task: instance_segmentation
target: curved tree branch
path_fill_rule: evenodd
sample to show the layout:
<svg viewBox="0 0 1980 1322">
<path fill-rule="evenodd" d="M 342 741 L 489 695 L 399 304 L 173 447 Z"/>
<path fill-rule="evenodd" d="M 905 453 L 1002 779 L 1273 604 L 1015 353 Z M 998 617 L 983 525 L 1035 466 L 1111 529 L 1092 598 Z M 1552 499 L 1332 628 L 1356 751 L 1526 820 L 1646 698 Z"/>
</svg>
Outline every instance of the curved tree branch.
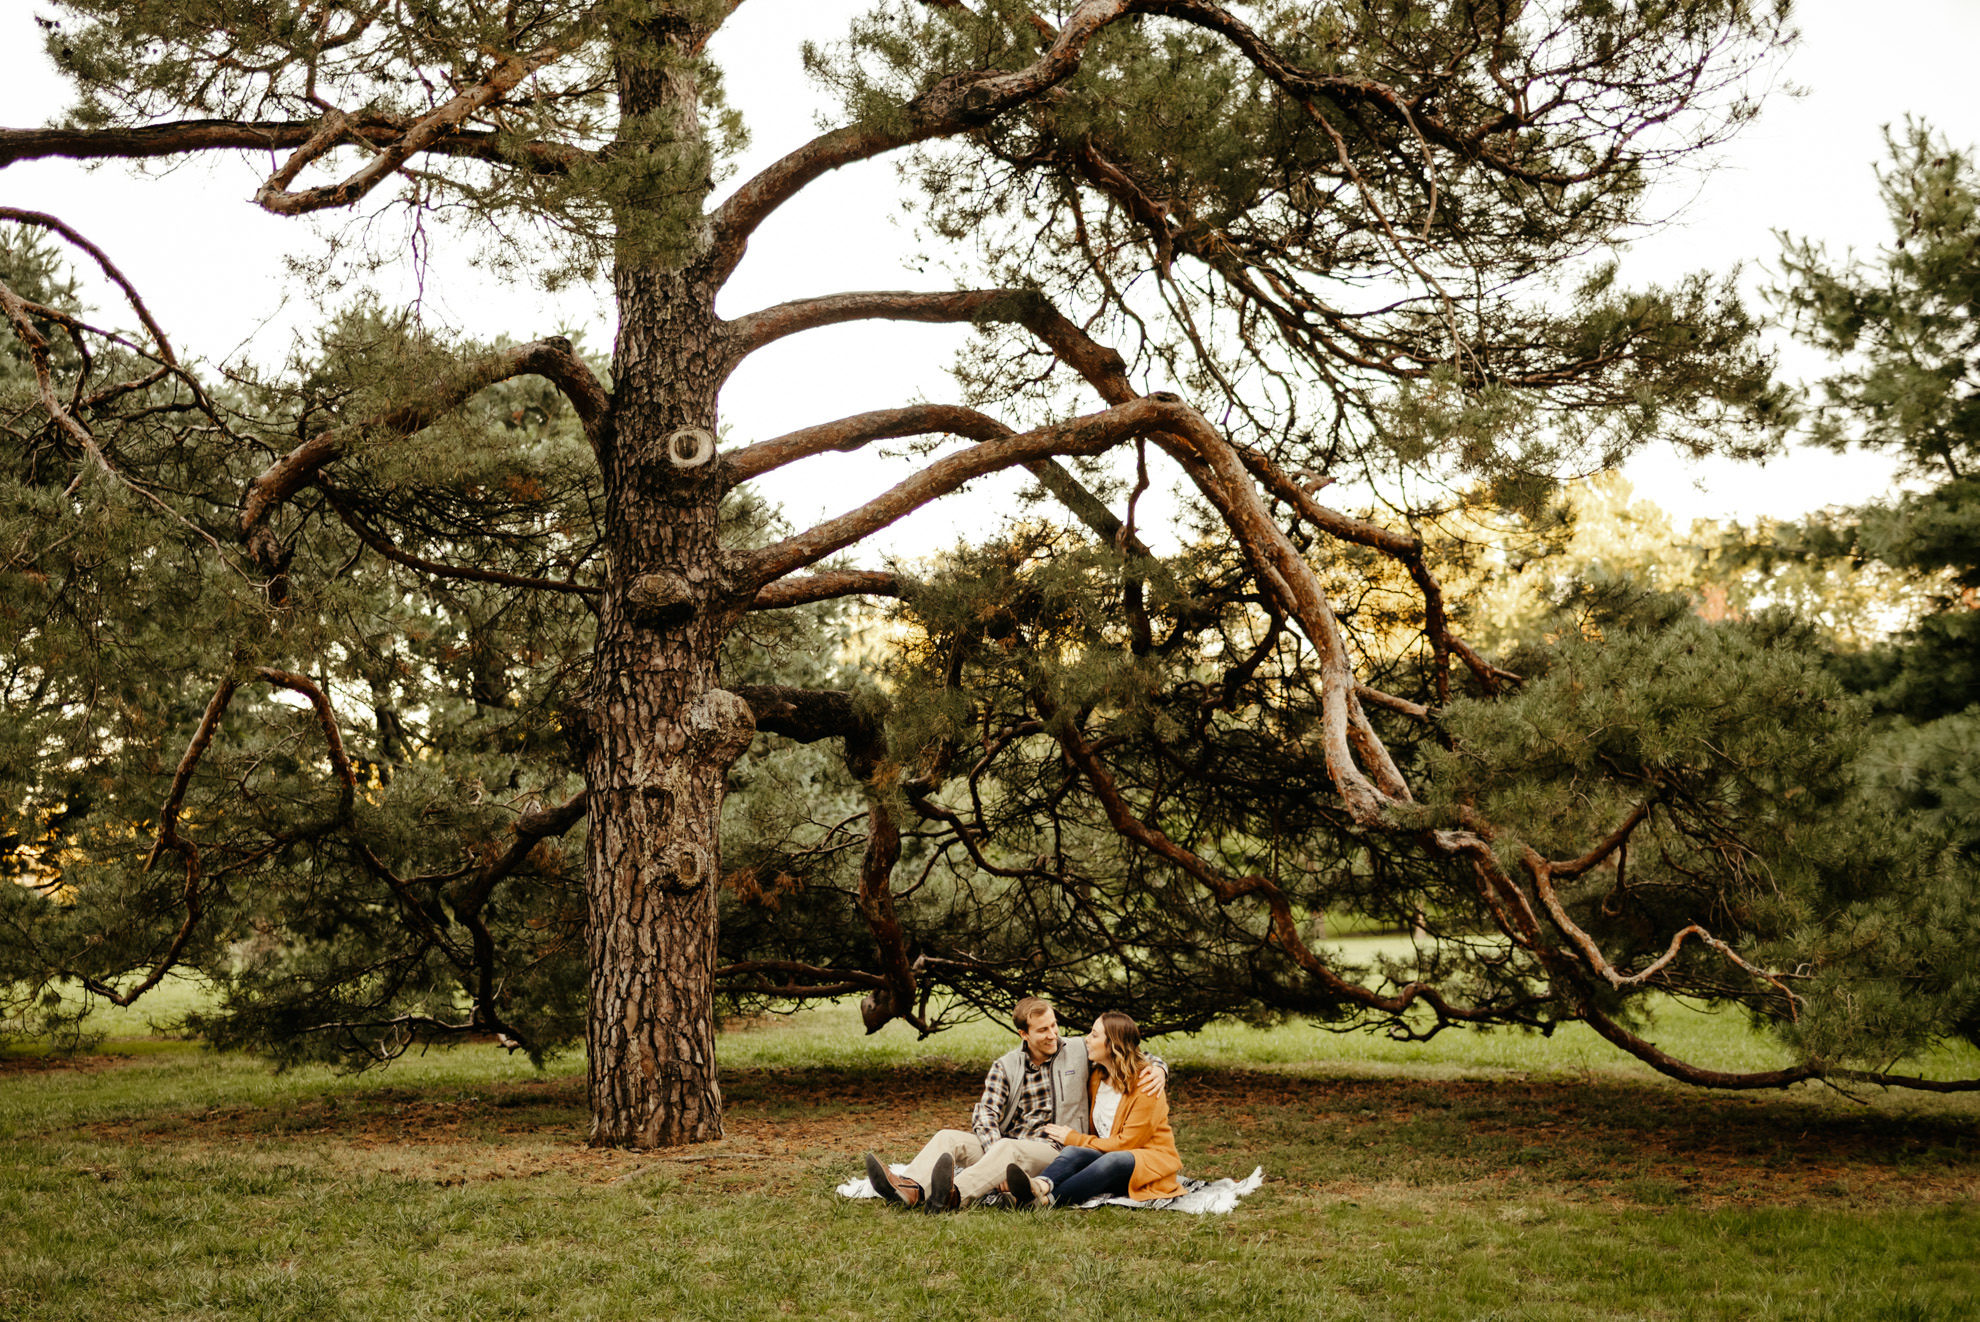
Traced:
<svg viewBox="0 0 1980 1322">
<path fill-rule="evenodd" d="M 358 201 L 414 155 L 456 130 L 464 120 L 499 101 L 531 74 L 563 53 L 554 43 L 530 54 L 507 57 L 483 80 L 415 122 L 376 153 L 366 165 L 342 181 L 296 193 L 287 190 L 302 169 L 350 135 L 351 121 L 342 111 L 331 109 L 279 170 L 255 193 L 255 202 L 272 213 L 292 216 Z"/>
<path fill-rule="evenodd" d="M 952 74 L 905 105 L 884 122 L 862 122 L 828 132 L 783 157 L 741 185 L 712 215 L 712 239 L 709 260 L 716 282 L 723 280 L 742 257 L 750 235 L 770 214 L 813 181 L 832 170 L 906 146 L 980 126 L 1076 73 L 1087 46 L 1103 28 L 1139 7 L 1133 0 L 1080 0 L 1037 62 L 1013 72 L 976 71 Z"/>
<path fill-rule="evenodd" d="M 725 489 L 808 456 L 829 451 L 851 452 L 877 439 L 944 433 L 982 440 L 1015 434 L 1004 424 L 973 409 L 948 405 L 921 405 L 862 414 L 805 429 L 750 446 L 724 457 L 723 480 Z M 1103 542 L 1142 557 L 1152 555 L 1144 543 L 1056 459 L 1048 457 L 1024 464 L 1043 488 L 1090 528 Z"/>
<path fill-rule="evenodd" d="M 1012 434 L 1010 427 L 976 410 L 958 406 L 927 404 L 865 413 L 806 428 L 729 452 L 722 459 L 721 483 L 726 490 L 807 457 L 826 452 L 853 452 L 875 440 L 934 434 L 951 434 L 979 441 Z"/>
<path fill-rule="evenodd" d="M 57 217 L 45 213 L 0 205 L 0 219 L 51 230 L 88 254 L 105 274 L 123 293 L 156 345 L 158 358 L 184 378 L 197 394 L 199 387 L 183 371 L 162 328 L 155 319 L 132 283 L 103 250 Z"/>
<path fill-rule="evenodd" d="M 341 787 L 340 815 L 348 817 L 355 800 L 356 776 L 343 743 L 339 723 L 326 693 L 310 678 L 299 673 L 268 667 L 257 667 L 253 673 L 257 678 L 300 694 L 310 703 L 324 732 L 328 757 Z"/>
<path fill-rule="evenodd" d="M 610 399 L 590 369 L 577 357 L 569 339 L 554 337 L 492 353 L 460 367 L 452 378 L 439 383 L 423 397 L 380 416 L 320 432 L 275 461 L 248 484 L 238 528 L 257 563 L 267 572 L 280 573 L 281 555 L 267 526 L 272 516 L 289 498 L 310 484 L 321 469 L 343 455 L 361 435 L 380 431 L 405 436 L 425 428 L 452 408 L 498 382 L 526 374 L 541 375 L 559 387 L 572 404 L 595 446 L 610 424 Z"/>
<path fill-rule="evenodd" d="M 1172 423 L 1179 406 L 1157 400 L 1141 398 L 1111 410 L 1031 432 L 986 441 L 932 463 L 864 506 L 740 559 L 737 585 L 761 586 L 845 548 L 916 509 L 980 476 L 1054 455 L 1087 455 L 1101 453 L 1119 442 Z"/>
<path fill-rule="evenodd" d="M 222 680 L 210 701 L 180 761 L 160 812 L 157 837 L 143 867 L 147 873 L 154 868 L 167 848 L 186 854 L 191 865 L 197 856 L 197 846 L 179 835 L 177 829 L 179 813 L 192 776 L 217 732 L 219 723 L 237 688 L 237 681 L 230 677 Z"/>
<path fill-rule="evenodd" d="M 1021 288 L 951 291 L 876 290 L 847 292 L 780 303 L 730 320 L 724 324 L 724 349 L 731 367 L 767 344 L 800 332 L 857 321 L 886 320 L 939 323 L 1020 321 L 1029 308 L 1042 300 L 1042 295 Z"/>
<path fill-rule="evenodd" d="M 1408 787 L 1354 697 L 1355 683 L 1346 645 L 1317 575 L 1270 516 L 1232 446 L 1198 412 L 1171 395 L 1137 396 L 1118 352 L 1101 345 L 1035 291 L 1010 289 L 948 293 L 876 292 L 842 295 L 784 305 L 735 322 L 739 344 L 766 342 L 763 338 L 853 319 L 1008 321 L 1024 325 L 1119 411 L 1145 404 L 1162 410 L 1139 435 L 1147 435 L 1173 457 L 1224 516 L 1268 588 L 1275 592 L 1321 656 L 1323 682 L 1323 741 L 1329 773 L 1357 820 L 1371 825 L 1385 819 L 1387 803 L 1410 801 Z M 795 538 L 768 550 L 798 555 L 790 569 L 823 558 L 928 499 L 913 497 L 914 478 L 872 505 L 801 535 L 825 548 L 814 555 Z M 1356 751 L 1369 770 L 1356 766 Z"/>
</svg>

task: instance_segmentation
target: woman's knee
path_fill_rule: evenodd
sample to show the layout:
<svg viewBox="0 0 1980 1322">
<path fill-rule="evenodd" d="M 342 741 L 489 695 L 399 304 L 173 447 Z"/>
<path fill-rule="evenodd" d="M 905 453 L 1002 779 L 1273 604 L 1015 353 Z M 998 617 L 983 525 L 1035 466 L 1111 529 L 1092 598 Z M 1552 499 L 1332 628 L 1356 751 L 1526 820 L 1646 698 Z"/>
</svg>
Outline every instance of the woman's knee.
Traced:
<svg viewBox="0 0 1980 1322">
<path fill-rule="evenodd" d="M 1049 1178 L 1062 1179 L 1084 1169 L 1103 1155 L 1094 1149 L 1070 1146 L 1064 1148 L 1044 1172 Z"/>
<path fill-rule="evenodd" d="M 1084 1164 L 1082 1168 L 1054 1186 L 1054 1199 L 1062 1203 L 1079 1203 L 1096 1196 L 1125 1194 L 1129 1192 L 1135 1167 L 1134 1152 L 1129 1151 L 1099 1155 Z"/>
<path fill-rule="evenodd" d="M 1135 1153 L 1131 1151 L 1119 1151 L 1105 1154 L 1092 1164 L 1090 1168 L 1110 1178 L 1118 1176 L 1124 1172 L 1131 1176 L 1136 1164 Z"/>
</svg>

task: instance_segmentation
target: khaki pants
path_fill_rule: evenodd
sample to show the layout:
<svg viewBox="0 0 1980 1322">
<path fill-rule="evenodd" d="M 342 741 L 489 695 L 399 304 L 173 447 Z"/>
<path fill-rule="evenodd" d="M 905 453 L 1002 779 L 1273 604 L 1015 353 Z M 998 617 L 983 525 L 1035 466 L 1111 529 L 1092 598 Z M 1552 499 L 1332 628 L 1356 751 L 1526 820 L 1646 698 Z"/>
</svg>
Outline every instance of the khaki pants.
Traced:
<svg viewBox="0 0 1980 1322">
<path fill-rule="evenodd" d="M 935 1163 L 944 1152 L 952 1156 L 956 1167 L 955 1186 L 965 1207 L 1004 1182 L 1008 1165 L 1017 1164 L 1030 1176 L 1038 1175 L 1058 1154 L 1058 1149 L 1046 1140 L 1001 1138 L 985 1149 L 978 1138 L 968 1131 L 939 1130 L 905 1170 L 905 1177 L 916 1182 L 925 1191 L 929 1188 Z"/>
</svg>

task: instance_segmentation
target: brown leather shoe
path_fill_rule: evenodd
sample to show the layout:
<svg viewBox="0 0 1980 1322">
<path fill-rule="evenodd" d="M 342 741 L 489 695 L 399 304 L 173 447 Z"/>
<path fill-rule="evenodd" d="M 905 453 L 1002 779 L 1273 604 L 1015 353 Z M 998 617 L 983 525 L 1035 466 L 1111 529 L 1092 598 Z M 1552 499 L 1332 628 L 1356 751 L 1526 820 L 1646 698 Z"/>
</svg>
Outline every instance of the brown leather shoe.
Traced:
<svg viewBox="0 0 1980 1322">
<path fill-rule="evenodd" d="M 892 1174 L 881 1160 L 871 1151 L 863 1155 L 870 1184 L 883 1200 L 912 1208 L 921 1201 L 923 1192 L 920 1186 L 911 1180 Z"/>
</svg>

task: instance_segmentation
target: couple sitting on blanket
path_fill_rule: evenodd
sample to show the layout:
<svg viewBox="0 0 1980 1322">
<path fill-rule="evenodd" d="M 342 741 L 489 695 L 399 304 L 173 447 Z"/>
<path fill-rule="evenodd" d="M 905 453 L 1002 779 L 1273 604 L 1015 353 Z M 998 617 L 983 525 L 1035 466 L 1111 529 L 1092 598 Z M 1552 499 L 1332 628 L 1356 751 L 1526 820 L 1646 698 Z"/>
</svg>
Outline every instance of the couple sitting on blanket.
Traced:
<svg viewBox="0 0 1980 1322">
<path fill-rule="evenodd" d="M 864 1154 L 869 1179 L 881 1198 L 934 1213 L 973 1205 L 1014 1207 L 1076 1205 L 1104 1195 L 1144 1200 L 1178 1196 L 1180 1162 L 1167 1112 L 1166 1065 L 1143 1054 L 1136 1022 L 1120 1011 L 1103 1012 L 1085 1038 L 1061 1038 L 1052 1005 L 1028 996 L 1014 1006 L 1013 1018 L 1022 1043 L 991 1066 L 968 1131 L 940 1130 L 901 1175 L 893 1175 L 875 1153 Z"/>
</svg>

